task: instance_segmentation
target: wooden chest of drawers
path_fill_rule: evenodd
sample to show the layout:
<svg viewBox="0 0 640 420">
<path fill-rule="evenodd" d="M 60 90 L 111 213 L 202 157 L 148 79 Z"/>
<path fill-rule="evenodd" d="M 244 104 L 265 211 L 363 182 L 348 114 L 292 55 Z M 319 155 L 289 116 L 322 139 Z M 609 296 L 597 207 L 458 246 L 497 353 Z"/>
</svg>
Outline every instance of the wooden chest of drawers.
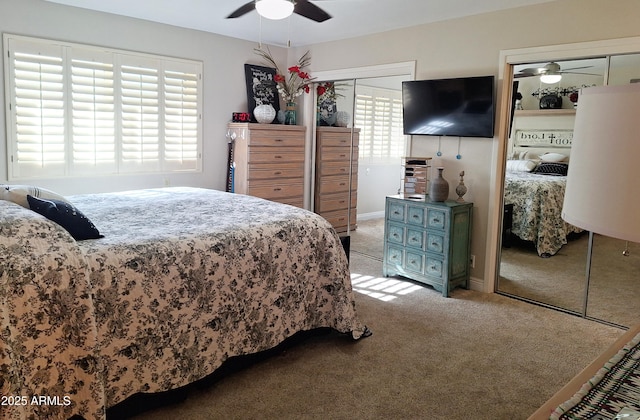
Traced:
<svg viewBox="0 0 640 420">
<path fill-rule="evenodd" d="M 386 198 L 383 264 L 383 272 L 384 276 L 400 275 L 432 286 L 446 297 L 453 288 L 460 286 L 468 288 L 470 273 L 470 241 L 472 226 L 473 203 L 458 203 L 454 201 L 432 202 L 428 198 L 414 199 L 406 199 L 402 194 Z"/>
<path fill-rule="evenodd" d="M 337 232 L 346 233 L 349 226 L 353 231 L 356 227 L 357 201 L 358 153 L 359 129 L 353 129 L 353 149 L 352 145 L 352 129 L 337 127 L 318 127 L 316 134 L 316 149 L 314 211 L 329 221 Z"/>
<path fill-rule="evenodd" d="M 300 207 L 304 207 L 304 173 L 305 151 L 305 127 L 294 125 L 261 124 L 241 123 L 230 123 L 228 127 L 231 132 L 235 134 L 234 159 L 235 164 L 234 179 L 234 193 L 246 194 Z"/>
</svg>

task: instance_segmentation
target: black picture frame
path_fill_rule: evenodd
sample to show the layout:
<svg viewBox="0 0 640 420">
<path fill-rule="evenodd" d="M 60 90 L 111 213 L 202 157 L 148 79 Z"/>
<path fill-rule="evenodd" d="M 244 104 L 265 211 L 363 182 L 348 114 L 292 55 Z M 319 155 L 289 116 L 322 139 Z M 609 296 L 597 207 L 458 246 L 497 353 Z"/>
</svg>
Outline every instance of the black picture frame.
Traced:
<svg viewBox="0 0 640 420">
<path fill-rule="evenodd" d="M 277 113 L 280 109 L 279 102 L 279 98 L 275 81 L 276 69 L 259 65 L 245 64 L 245 77 L 247 93 L 248 113 L 250 114 L 252 122 L 257 122 L 252 112 L 258 104 L 271 104 Z"/>
</svg>

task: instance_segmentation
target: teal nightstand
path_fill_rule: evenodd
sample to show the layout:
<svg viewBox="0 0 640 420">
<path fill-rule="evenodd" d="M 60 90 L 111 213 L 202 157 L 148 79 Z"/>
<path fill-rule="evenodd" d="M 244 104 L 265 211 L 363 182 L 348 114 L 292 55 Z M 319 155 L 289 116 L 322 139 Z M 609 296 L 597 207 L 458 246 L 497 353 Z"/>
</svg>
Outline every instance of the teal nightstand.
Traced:
<svg viewBox="0 0 640 420">
<path fill-rule="evenodd" d="M 388 276 L 399 275 L 429 285 L 447 297 L 450 291 L 459 286 L 469 288 L 470 266 L 470 242 L 471 236 L 473 203 L 458 203 L 454 201 L 432 202 L 428 197 L 414 198 L 401 194 L 387 197 L 385 211 L 385 237 L 383 259 L 383 275 Z"/>
</svg>

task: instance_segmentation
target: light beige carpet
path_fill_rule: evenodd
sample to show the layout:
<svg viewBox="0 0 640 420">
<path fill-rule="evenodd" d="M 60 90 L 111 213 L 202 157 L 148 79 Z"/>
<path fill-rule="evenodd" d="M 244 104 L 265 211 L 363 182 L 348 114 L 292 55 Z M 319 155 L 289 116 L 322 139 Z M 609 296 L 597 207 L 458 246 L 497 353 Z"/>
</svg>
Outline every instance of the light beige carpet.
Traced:
<svg viewBox="0 0 640 420">
<path fill-rule="evenodd" d="M 524 419 L 624 332 L 620 329 L 498 295 L 456 289 L 448 299 L 432 289 L 394 278 L 381 278 L 381 260 L 363 253 L 376 244 L 359 242 L 365 231 L 360 224 L 352 236 L 351 267 L 359 316 L 373 331 L 373 335 L 357 342 L 337 333 L 312 337 L 283 351 L 228 375 L 210 386 L 189 391 L 186 401 L 137 415 L 137 419 L 436 419 L 513 420 Z"/>
</svg>

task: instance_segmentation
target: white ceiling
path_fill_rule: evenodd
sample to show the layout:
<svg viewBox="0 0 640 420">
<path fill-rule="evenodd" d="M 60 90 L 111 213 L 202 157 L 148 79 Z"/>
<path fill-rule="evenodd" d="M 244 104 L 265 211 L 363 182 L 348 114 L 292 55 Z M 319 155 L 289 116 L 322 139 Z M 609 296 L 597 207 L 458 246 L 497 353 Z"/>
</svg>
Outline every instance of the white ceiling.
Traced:
<svg viewBox="0 0 640 420">
<path fill-rule="evenodd" d="M 428 23 L 500 10 L 559 0 L 311 0 L 315 5 L 325 10 L 332 18 L 320 24 L 295 14 L 289 18 L 277 21 L 261 19 L 255 10 L 239 18 L 225 19 L 229 14 L 250 0 L 46 0 L 56 3 L 126 16 L 219 34 L 251 41 L 284 46 L 290 41 L 291 46 L 301 46 L 371 34 Z"/>
</svg>

